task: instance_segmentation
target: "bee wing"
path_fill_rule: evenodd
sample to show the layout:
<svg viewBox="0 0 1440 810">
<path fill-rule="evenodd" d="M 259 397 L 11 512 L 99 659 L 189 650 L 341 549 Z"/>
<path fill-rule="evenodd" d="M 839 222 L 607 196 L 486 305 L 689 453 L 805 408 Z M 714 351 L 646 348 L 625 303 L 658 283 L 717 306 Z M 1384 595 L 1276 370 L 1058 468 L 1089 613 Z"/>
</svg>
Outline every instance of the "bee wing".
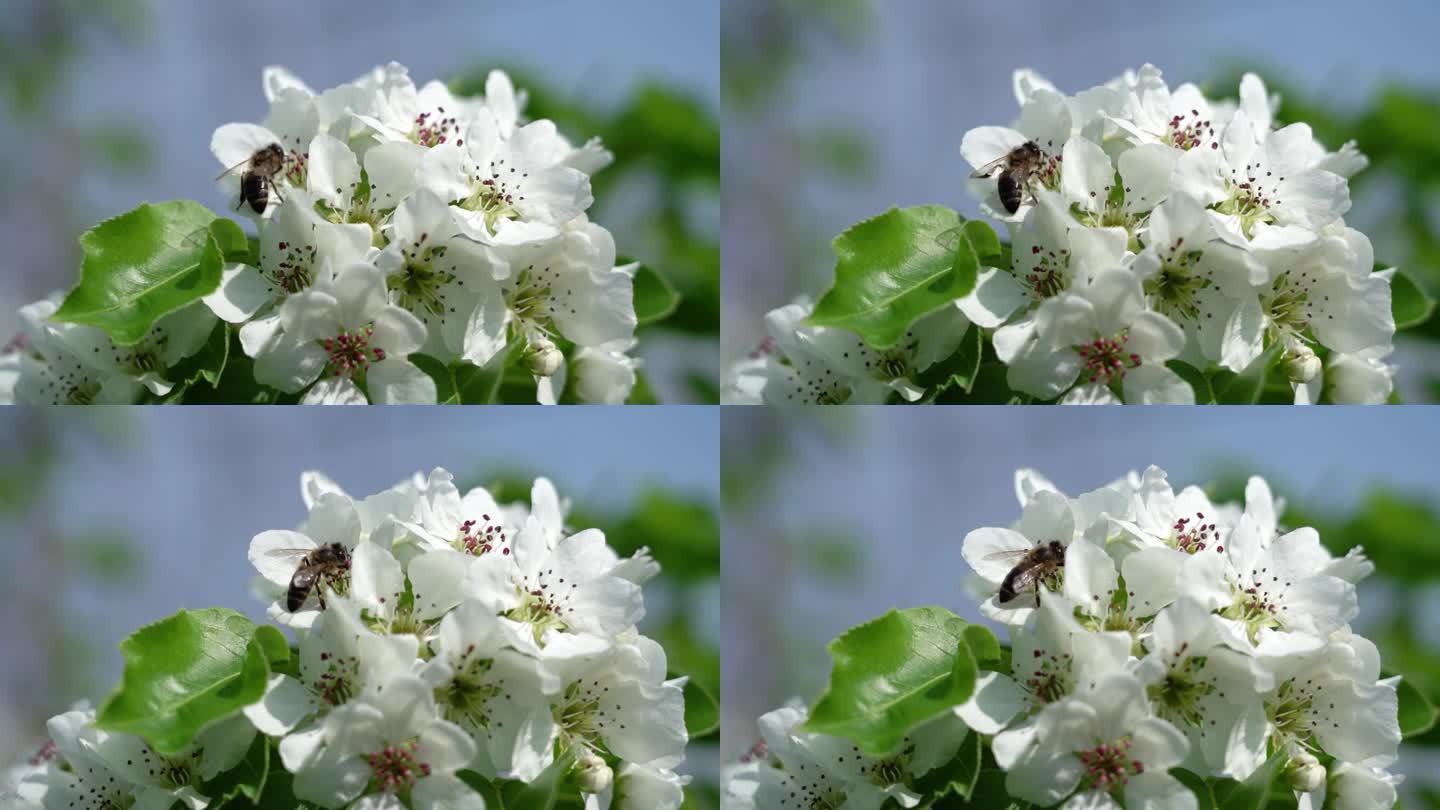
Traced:
<svg viewBox="0 0 1440 810">
<path fill-rule="evenodd" d="M 1011 584 L 1012 589 L 1017 593 L 1035 589 L 1037 585 L 1049 568 L 1044 565 L 1032 565 L 1017 574 Z"/>
<path fill-rule="evenodd" d="M 280 549 L 273 549 L 266 551 L 264 556 L 273 559 L 291 559 L 298 560 L 314 551 L 314 549 L 294 548 L 284 548 Z"/>
<path fill-rule="evenodd" d="M 215 181 L 217 181 L 236 171 L 242 167 L 246 166 L 251 163 L 250 157 L 240 162 L 235 164 L 216 176 Z"/>
<path fill-rule="evenodd" d="M 991 553 L 981 558 L 987 561 L 998 561 L 1002 560 L 1009 561 L 1017 561 L 1022 558 L 1032 550 L 1029 549 L 1016 549 Z"/>
<path fill-rule="evenodd" d="M 985 178 L 990 176 L 997 170 L 1008 164 L 1010 160 L 1010 153 L 1007 153 L 992 161 L 976 169 L 971 175 L 972 178 Z"/>
</svg>

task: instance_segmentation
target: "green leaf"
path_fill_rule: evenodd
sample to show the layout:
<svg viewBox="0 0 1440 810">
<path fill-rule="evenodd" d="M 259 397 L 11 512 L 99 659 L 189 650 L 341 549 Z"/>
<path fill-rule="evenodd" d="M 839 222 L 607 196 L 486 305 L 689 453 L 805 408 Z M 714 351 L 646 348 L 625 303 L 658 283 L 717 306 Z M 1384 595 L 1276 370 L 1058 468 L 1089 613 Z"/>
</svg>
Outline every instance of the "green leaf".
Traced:
<svg viewBox="0 0 1440 810">
<path fill-rule="evenodd" d="M 523 355 L 523 341 L 516 340 L 497 353 L 484 367 L 461 361 L 452 366 L 454 397 L 461 404 L 491 404 L 498 401 L 506 367 L 512 356 Z"/>
<path fill-rule="evenodd" d="M 858 333 L 870 346 L 881 349 L 892 347 L 915 320 L 970 292 L 974 288 L 981 257 L 1000 253 L 999 240 L 987 224 L 978 221 L 964 222 L 958 213 L 943 206 L 929 205 L 890 211 L 855 225 L 838 236 L 832 245 L 837 258 L 834 285 L 821 297 L 809 321 L 817 325 L 839 327 Z"/>
<path fill-rule="evenodd" d="M 176 386 L 169 399 L 178 399 L 189 386 L 202 382 L 214 389 L 222 377 L 229 359 L 232 327 L 228 324 L 220 320 L 215 326 L 206 342 L 197 352 L 182 360 L 168 372 L 167 376 Z"/>
<path fill-rule="evenodd" d="M 1216 806 L 1214 795 L 1209 784 L 1197 774 L 1181 768 L 1172 768 L 1169 773 L 1188 788 L 1196 795 L 1198 810 L 1215 810 Z"/>
<path fill-rule="evenodd" d="M 971 624 L 964 627 L 963 634 L 973 656 L 978 664 L 997 664 L 1001 659 L 1001 648 L 998 640 L 994 633 L 986 626 Z"/>
<path fill-rule="evenodd" d="M 248 251 L 243 232 L 234 222 L 219 219 L 202 205 L 189 201 L 175 201 L 156 204 L 147 204 L 95 226 L 80 237 L 83 254 L 80 281 L 63 302 L 53 318 L 102 328 L 118 345 L 134 344 L 143 338 L 157 319 L 205 296 L 218 287 L 227 250 L 236 249 L 236 234 L 240 251 Z"/>
<path fill-rule="evenodd" d="M 425 354 L 410 354 L 408 360 L 418 368 L 429 376 L 435 384 L 437 395 L 436 399 L 437 403 L 442 405 L 459 403 L 453 369 L 437 359 Z"/>
<path fill-rule="evenodd" d="M 181 612 L 139 630 L 119 645 L 126 662 L 120 685 L 100 708 L 95 725 L 100 729 L 140 735 L 162 754 L 174 754 L 184 748 L 201 728 L 232 713 L 262 697 L 269 673 L 269 661 L 280 655 L 273 638 L 280 632 L 257 633 L 256 626 L 242 615 L 229 609 L 212 608 Z"/>
<path fill-rule="evenodd" d="M 1215 404 L 1215 395 L 1211 387 L 1211 381 L 1198 369 L 1180 360 L 1171 360 L 1164 363 L 1168 368 L 1176 373 L 1194 389 L 1196 404 Z"/>
<path fill-rule="evenodd" d="M 685 725 L 691 740 L 707 736 L 715 732 L 719 725 L 719 706 L 712 694 L 692 676 L 684 685 L 685 715 Z M 673 672 L 669 677 L 676 677 Z"/>
<path fill-rule="evenodd" d="M 1216 404 L 1256 404 L 1265 390 L 1267 372 L 1270 365 L 1278 356 L 1280 349 L 1278 345 L 1272 347 L 1257 358 L 1240 375 L 1226 370 L 1218 371 L 1210 380 Z"/>
<path fill-rule="evenodd" d="M 919 376 L 917 384 L 926 389 L 931 400 L 949 390 L 970 394 L 979 374 L 984 347 L 984 331 L 973 324 L 962 339 L 958 350 L 948 358 L 933 365 Z"/>
<path fill-rule="evenodd" d="M 480 774 L 471 770 L 461 770 L 457 772 L 458 778 L 478 793 L 484 798 L 486 810 L 503 810 L 505 806 L 501 798 L 500 790 L 490 781 L 486 779 Z"/>
<path fill-rule="evenodd" d="M 1435 311 L 1436 303 L 1432 297 L 1405 272 L 1397 270 L 1391 280 L 1392 311 L 1397 329 L 1406 329 L 1418 326 L 1428 320 Z"/>
<path fill-rule="evenodd" d="M 815 705 L 803 730 L 844 737 L 857 743 L 869 755 L 888 755 L 912 728 L 967 700 L 973 692 L 977 669 L 963 632 L 968 624 L 944 608 L 922 607 L 890 612 L 877 619 L 850 629 L 827 646 L 834 661 L 829 685 Z"/>
<path fill-rule="evenodd" d="M 552 810 L 564 796 L 579 792 L 573 787 L 568 785 L 566 778 L 574 762 L 573 753 L 567 753 L 556 758 L 555 762 L 530 783 L 510 782 L 505 783 L 501 790 L 505 807 L 529 810 Z"/>
<path fill-rule="evenodd" d="M 971 799 L 982 770 L 982 746 L 980 735 L 968 731 L 954 759 L 926 774 L 916 786 L 917 792 L 937 799 L 952 793 L 967 801 Z"/>
<path fill-rule="evenodd" d="M 222 803 L 241 795 L 254 804 L 264 790 L 269 771 L 270 751 L 269 739 L 263 734 L 256 734 L 246 755 L 235 767 L 218 775 L 200 786 L 201 794 L 211 798 L 212 802 Z"/>
<path fill-rule="evenodd" d="M 1435 726 L 1437 718 L 1437 709 L 1422 691 L 1407 678 L 1402 678 L 1397 689 L 1399 723 L 1403 738 L 1408 738 L 1425 733 Z"/>
<path fill-rule="evenodd" d="M 660 273 L 647 265 L 642 264 L 638 267 L 633 282 L 633 302 L 639 326 L 660 321 L 674 313 L 680 304 L 681 296 L 669 281 Z"/>
<path fill-rule="evenodd" d="M 1288 761 L 1288 755 L 1282 751 L 1273 755 L 1244 782 L 1227 779 L 1216 779 L 1213 784 L 1213 793 L 1216 807 L 1220 810 L 1265 810 L 1274 783 L 1283 781 L 1284 766 Z"/>
</svg>

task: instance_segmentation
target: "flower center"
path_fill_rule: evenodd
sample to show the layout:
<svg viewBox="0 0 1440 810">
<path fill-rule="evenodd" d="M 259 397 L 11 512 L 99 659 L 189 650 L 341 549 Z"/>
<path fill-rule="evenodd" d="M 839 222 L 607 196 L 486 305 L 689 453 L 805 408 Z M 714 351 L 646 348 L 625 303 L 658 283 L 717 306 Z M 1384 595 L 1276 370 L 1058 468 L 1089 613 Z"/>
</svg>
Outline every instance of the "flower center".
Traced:
<svg viewBox="0 0 1440 810">
<path fill-rule="evenodd" d="M 1137 775 L 1143 773 L 1143 765 L 1139 760 L 1131 759 L 1128 753 L 1131 746 L 1131 738 L 1127 736 L 1113 743 L 1101 743 L 1093 749 L 1075 753 L 1085 769 L 1083 780 L 1088 788 L 1108 791 L 1126 784 L 1130 775 Z"/>
<path fill-rule="evenodd" d="M 285 294 L 291 294 L 309 287 L 313 281 L 311 267 L 316 258 L 316 247 L 312 245 L 294 245 L 285 241 L 281 241 L 276 244 L 283 256 L 272 271 L 268 273 L 269 280 Z"/>
<path fill-rule="evenodd" d="M 443 712 L 446 719 L 461 725 L 474 733 L 491 726 L 490 704 L 492 700 L 505 694 L 504 679 L 492 677 L 493 659 L 483 658 L 476 655 L 476 647 L 472 643 L 454 666 L 455 673 L 449 683 L 437 690 L 436 699 L 444 707 Z"/>
<path fill-rule="evenodd" d="M 1168 255 L 1162 255 L 1162 265 L 1157 273 L 1145 281 L 1144 290 L 1156 310 L 1170 317 L 1181 320 L 1196 321 L 1200 316 L 1199 294 L 1213 285 L 1208 273 L 1200 273 L 1198 265 L 1204 251 L 1196 250 L 1181 252 L 1183 238 L 1179 238 L 1168 250 Z"/>
<path fill-rule="evenodd" d="M 413 242 L 411 247 L 400 249 L 406 261 L 402 269 L 387 278 L 387 288 L 397 292 L 400 305 L 410 311 L 440 316 L 446 312 L 445 289 L 457 280 L 453 273 L 436 269 L 433 264 L 445 255 L 447 248 L 443 245 L 424 245 L 429 235 L 422 233 L 419 239 Z"/>
<path fill-rule="evenodd" d="M 1310 298 L 1310 288 L 1316 280 L 1310 271 L 1287 269 L 1278 275 L 1267 293 L 1261 295 L 1261 305 L 1267 315 L 1267 331 L 1274 340 L 1283 342 L 1287 345 L 1297 345 L 1307 343 L 1303 336 L 1311 319 L 1314 305 Z"/>
<path fill-rule="evenodd" d="M 319 657 L 325 669 L 308 679 L 312 690 L 322 701 L 331 706 L 338 706 L 350 700 L 355 693 L 355 686 L 358 680 L 358 658 L 354 656 L 338 656 L 329 652 L 322 652 Z"/>
<path fill-rule="evenodd" d="M 1200 111 L 1193 109 L 1186 113 L 1174 115 L 1167 125 L 1163 140 L 1171 146 L 1187 151 L 1208 140 L 1212 149 L 1219 149 L 1210 119 L 1201 119 Z"/>
<path fill-rule="evenodd" d="M 1259 223 L 1274 223 L 1276 219 L 1271 209 L 1281 204 L 1278 194 L 1278 182 L 1284 182 L 1284 177 L 1274 180 L 1272 171 L 1265 170 L 1261 176 L 1262 166 L 1258 163 L 1248 164 L 1241 170 L 1231 169 L 1225 184 L 1230 195 L 1215 206 L 1216 212 L 1238 216 L 1243 234 L 1248 238 L 1253 238 L 1254 227 Z"/>
<path fill-rule="evenodd" d="M 1023 267 L 1016 267 L 1022 275 L 1020 280 L 1029 291 L 1033 299 L 1039 301 L 1056 296 L 1070 286 L 1069 265 L 1071 252 L 1066 248 L 1061 248 L 1057 251 L 1045 249 L 1038 245 L 1033 245 L 1031 251 L 1033 265 L 1028 270 Z"/>
<path fill-rule="evenodd" d="M 323 341 L 323 347 L 330 357 L 327 367 L 335 377 L 351 377 L 366 370 L 371 362 L 381 362 L 387 358 L 384 348 L 370 346 L 370 341 L 373 336 L 373 327 L 366 327 L 363 329 L 345 332 Z"/>
<path fill-rule="evenodd" d="M 1282 739 L 1305 740 L 1310 736 L 1314 725 L 1313 720 L 1312 707 L 1315 690 L 1312 686 L 1313 681 L 1307 681 L 1305 685 L 1298 685 L 1293 677 L 1280 685 L 1273 701 L 1267 703 L 1267 714 L 1277 733 Z"/>
<path fill-rule="evenodd" d="M 1074 686 L 1071 670 L 1071 655 L 1067 653 L 1058 654 L 1052 653 L 1047 654 L 1037 648 L 1033 653 L 1033 657 L 1039 659 L 1039 666 L 1024 682 L 1024 686 L 1038 703 L 1045 704 L 1054 702 L 1069 694 Z"/>
<path fill-rule="evenodd" d="M 1201 726 L 1205 715 L 1199 705 L 1200 699 L 1214 691 L 1214 684 L 1204 677 L 1207 659 L 1203 656 L 1186 656 L 1187 642 L 1172 654 L 1172 660 L 1166 662 L 1169 667 L 1165 676 L 1162 680 L 1147 687 L 1147 693 L 1154 704 L 1158 715 L 1171 722 L 1181 722 L 1193 726 Z"/>
<path fill-rule="evenodd" d="M 1286 580 L 1282 587 L 1280 576 L 1268 574 L 1268 567 L 1250 573 L 1248 586 L 1242 587 L 1244 580 L 1237 584 L 1232 583 L 1231 589 L 1234 600 L 1231 605 L 1220 612 L 1221 616 L 1242 622 L 1252 643 L 1256 642 L 1259 628 L 1283 627 L 1281 616 L 1289 607 L 1283 603 L 1286 590 L 1294 584 Z"/>
<path fill-rule="evenodd" d="M 1206 525 L 1203 513 L 1195 512 L 1195 523 L 1188 517 L 1178 518 L 1172 527 L 1174 534 L 1174 540 L 1176 548 L 1190 554 L 1202 551 L 1213 541 L 1218 541 L 1219 537 L 1215 522 Z"/>
<path fill-rule="evenodd" d="M 599 690 L 603 688 L 598 681 L 591 681 L 589 687 L 582 681 L 568 685 L 559 703 L 554 707 L 554 718 L 561 731 L 564 746 L 568 749 L 578 747 L 603 751 L 603 741 L 600 737 L 600 716 L 602 712 L 600 704 Z"/>
<path fill-rule="evenodd" d="M 366 755 L 366 760 L 372 771 L 372 786 L 374 790 L 387 793 L 396 793 L 405 792 L 412 788 L 418 779 L 430 775 L 431 767 L 426 763 L 418 759 L 419 744 L 417 740 L 411 740 L 399 745 L 390 745 L 380 751 Z"/>
<path fill-rule="evenodd" d="M 520 219 L 520 213 L 514 206 L 525 199 L 522 188 L 529 172 L 519 172 L 513 167 L 505 167 L 505 160 L 491 161 L 487 169 L 479 171 L 471 176 L 473 188 L 470 196 L 457 202 L 461 208 L 484 213 L 487 228 L 493 232 L 496 223 L 501 219 Z"/>
<path fill-rule="evenodd" d="M 292 149 L 285 159 L 285 179 L 294 186 L 303 188 L 307 185 L 308 169 L 308 152 L 302 153 Z"/>
<path fill-rule="evenodd" d="M 573 291 L 561 277 L 558 270 L 549 266 L 529 265 L 515 277 L 513 285 L 508 288 L 505 294 L 508 307 L 518 323 L 517 328 L 525 332 L 549 333 L 548 327 L 557 315 L 577 315 L 572 296 Z"/>
<path fill-rule="evenodd" d="M 433 147 L 447 142 L 452 135 L 460 134 L 456 117 L 446 117 L 444 107 L 438 107 L 433 111 L 429 111 L 418 114 L 415 118 L 410 137 L 415 143 L 427 147 Z M 455 140 L 456 146 L 463 146 L 463 138 Z"/>
<path fill-rule="evenodd" d="M 543 634 L 548 630 L 564 631 L 569 628 L 564 615 L 573 612 L 563 594 L 577 587 L 578 583 L 567 583 L 565 577 L 560 577 L 553 587 L 546 578 L 553 573 L 553 569 L 536 576 L 533 582 L 527 577 L 522 578 L 517 587 L 521 602 L 506 615 L 514 621 L 531 624 L 536 642 L 540 645 Z"/>
<path fill-rule="evenodd" d="M 57 754 L 56 746 L 53 740 L 47 740 L 28 760 L 28 764 L 32 766 L 39 766 L 45 762 L 53 760 Z"/>
<path fill-rule="evenodd" d="M 1084 364 L 1081 376 L 1087 378 L 1088 382 L 1108 385 L 1113 381 L 1123 380 L 1127 370 L 1141 365 L 1140 355 L 1127 351 L 1128 333 L 1122 332 L 1113 338 L 1099 338 L 1089 343 L 1074 347 Z"/>
<path fill-rule="evenodd" d="M 498 548 L 503 556 L 509 556 L 510 550 L 507 545 L 508 537 L 503 527 L 497 523 L 492 522 L 491 516 L 483 513 L 479 522 L 473 519 L 464 521 L 459 528 L 457 538 L 451 543 L 456 550 L 463 551 L 474 556 L 481 556 Z"/>
</svg>

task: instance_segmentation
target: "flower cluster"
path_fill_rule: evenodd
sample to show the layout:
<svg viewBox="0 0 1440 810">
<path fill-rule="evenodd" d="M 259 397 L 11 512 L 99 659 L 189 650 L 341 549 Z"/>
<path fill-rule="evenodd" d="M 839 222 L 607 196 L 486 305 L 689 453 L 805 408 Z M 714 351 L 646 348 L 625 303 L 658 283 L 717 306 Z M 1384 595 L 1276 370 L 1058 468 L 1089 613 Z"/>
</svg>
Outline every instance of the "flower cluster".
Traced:
<svg viewBox="0 0 1440 810">
<path fill-rule="evenodd" d="M 951 738 L 938 749 L 953 751 L 967 728 L 988 736 L 1009 796 L 1043 806 L 1196 808 L 1195 795 L 1168 772 L 1178 766 L 1204 778 L 1247 779 L 1273 756 L 1282 759 L 1285 777 L 1304 805 L 1344 808 L 1389 807 L 1400 778 L 1389 772 L 1401 738 L 1397 714 L 1397 678 L 1382 678 L 1377 647 L 1348 626 L 1358 612 L 1355 583 L 1374 570 L 1359 548 L 1334 558 L 1312 528 L 1283 528 L 1276 522 L 1282 508 L 1262 478 L 1249 479 L 1244 504 L 1214 503 L 1196 486 L 1174 491 L 1162 470 L 1152 467 L 1094 491 L 1070 498 L 1033 471 L 1021 470 L 1015 481 L 1022 514 L 1014 526 L 975 529 L 963 539 L 962 554 L 975 572 L 982 613 L 1010 630 L 1010 672 L 984 672 L 970 701 L 916 730 L 888 761 L 854 757 L 848 741 L 795 731 L 804 711 L 786 708 L 762 717 L 763 745 L 726 779 L 733 807 L 781 808 L 786 790 L 821 799 L 858 790 L 897 797 L 913 794 L 914 778 L 935 765 L 936 735 Z"/>
<path fill-rule="evenodd" d="M 198 810 L 208 803 L 195 786 L 238 762 L 258 732 L 278 740 L 279 760 L 292 775 L 295 798 L 321 808 L 361 806 L 484 809 L 484 800 L 456 775 L 465 768 L 488 778 L 532 782 L 549 768 L 563 768 L 589 798 L 587 807 L 679 808 L 686 778 L 674 773 L 685 751 L 683 679 L 668 679 L 665 650 L 635 629 L 645 610 L 640 586 L 660 570 L 645 550 L 621 559 L 597 529 L 574 531 L 565 525 L 566 505 L 545 478 L 534 481 L 531 504 L 498 504 L 484 488 L 460 493 L 448 472 L 439 469 L 363 499 L 352 498 L 321 473 L 306 473 L 301 484 L 309 515 L 299 529 L 264 531 L 251 541 L 249 556 L 260 574 L 254 585 L 273 619 L 298 635 L 298 668 L 272 675 L 262 699 L 200 734 L 189 750 L 162 757 L 137 738 L 94 729 L 94 712 L 72 711 L 49 722 L 51 741 L 19 781 L 19 796 L 47 808 L 92 807 L 167 807 L 177 799 Z"/>
<path fill-rule="evenodd" d="M 895 392 L 908 402 L 922 397 L 914 375 L 953 352 L 970 323 L 983 330 L 1012 391 L 1038 400 L 1071 403 L 1194 403 L 1197 392 L 1166 363 L 1177 359 L 1201 373 L 1242 372 L 1262 359 L 1293 386 L 1294 402 L 1384 402 L 1392 392 L 1391 270 L 1376 272 L 1371 242 L 1341 219 L 1351 206 L 1347 179 L 1367 163 L 1351 142 L 1329 153 L 1302 122 L 1276 128 L 1277 101 L 1253 73 L 1241 79 L 1237 102 L 1208 100 L 1192 83 L 1169 88 L 1156 67 L 1148 66 L 1069 97 L 1030 70 L 1017 71 L 1013 84 L 1020 111 L 1015 127 L 981 126 L 964 134 L 960 151 L 974 170 L 968 187 L 986 214 L 1006 224 L 1011 247 L 1009 267 L 982 268 L 974 291 L 945 309 L 919 319 L 897 348 L 877 353 L 847 333 L 804 323 L 812 307 L 804 300 L 769 313 L 767 343 L 732 370 L 727 396 L 734 402 L 881 402 Z"/>
<path fill-rule="evenodd" d="M 456 97 L 439 81 L 416 88 L 403 66 L 391 63 L 349 83 L 317 93 L 283 68 L 268 68 L 263 83 L 270 110 L 263 124 L 230 123 L 216 129 L 211 144 L 226 195 L 237 210 L 255 218 L 259 245 L 254 264 L 230 263 L 215 293 L 163 319 L 136 345 L 117 346 L 98 328 L 49 321 L 61 296 L 26 307 L 23 339 L 3 362 L 20 370 L 8 396 L 22 402 L 130 402 L 145 389 L 164 397 L 173 385 L 164 372 L 199 349 L 219 319 L 234 325 L 258 383 L 313 403 L 436 402 L 436 385 L 408 356 L 421 353 L 445 365 L 502 362 L 514 354 L 535 378 L 537 401 L 554 404 L 565 386 L 567 365 L 575 367 L 580 397 L 601 402 L 623 402 L 635 383 L 633 265 L 618 266 L 611 233 L 585 217 L 593 201 L 589 177 L 613 159 L 596 139 L 576 148 L 547 120 L 523 120 L 524 97 L 499 70 L 489 74 L 484 99 Z"/>
</svg>

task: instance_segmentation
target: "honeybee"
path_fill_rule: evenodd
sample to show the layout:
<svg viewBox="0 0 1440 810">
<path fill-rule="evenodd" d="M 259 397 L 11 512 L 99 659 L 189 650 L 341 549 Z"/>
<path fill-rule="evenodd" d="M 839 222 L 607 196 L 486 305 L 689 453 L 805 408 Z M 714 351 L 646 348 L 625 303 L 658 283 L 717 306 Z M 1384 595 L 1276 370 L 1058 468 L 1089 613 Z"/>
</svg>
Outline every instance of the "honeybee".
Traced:
<svg viewBox="0 0 1440 810">
<path fill-rule="evenodd" d="M 975 178 L 988 178 L 999 169 L 998 191 L 1001 202 L 1009 213 L 1015 214 L 1029 191 L 1030 176 L 1041 169 L 1044 158 L 1044 153 L 1035 141 L 1026 141 L 999 158 L 977 169 L 970 177 Z"/>
<path fill-rule="evenodd" d="M 286 161 L 285 152 L 279 143 L 273 143 L 259 149 L 248 158 L 222 172 L 216 179 L 216 181 L 244 167 L 240 177 L 240 195 L 236 205 L 236 211 L 243 204 L 248 203 L 257 214 L 263 214 L 268 204 L 270 194 L 273 192 L 277 200 L 281 200 L 275 177 L 284 170 Z"/>
<path fill-rule="evenodd" d="M 1014 565 L 1003 580 L 997 595 L 999 604 L 1005 604 L 1015 599 L 1021 592 L 1034 590 L 1037 608 L 1040 602 L 1040 586 L 1060 571 L 1065 563 L 1065 546 L 1057 540 L 1033 548 L 999 552 L 987 555 L 986 559 L 1006 559 L 1014 561 Z"/>
<path fill-rule="evenodd" d="M 335 542 L 312 549 L 281 549 L 268 552 L 275 556 L 300 558 L 287 590 L 286 609 L 293 614 L 305 604 L 311 592 L 315 590 L 321 609 L 325 608 L 324 588 L 316 589 L 319 584 L 335 587 L 348 572 L 351 561 L 350 552 L 343 544 Z"/>
</svg>

